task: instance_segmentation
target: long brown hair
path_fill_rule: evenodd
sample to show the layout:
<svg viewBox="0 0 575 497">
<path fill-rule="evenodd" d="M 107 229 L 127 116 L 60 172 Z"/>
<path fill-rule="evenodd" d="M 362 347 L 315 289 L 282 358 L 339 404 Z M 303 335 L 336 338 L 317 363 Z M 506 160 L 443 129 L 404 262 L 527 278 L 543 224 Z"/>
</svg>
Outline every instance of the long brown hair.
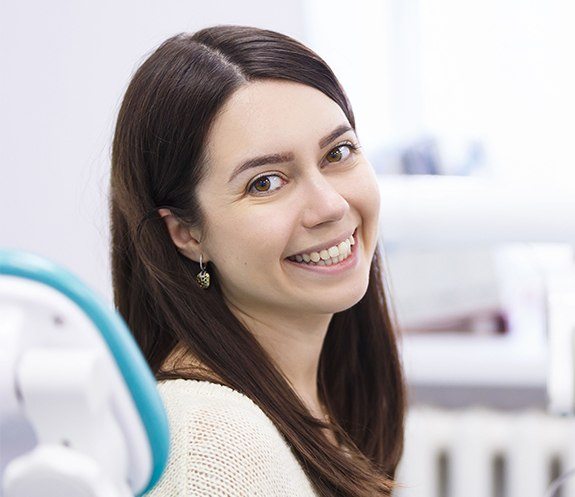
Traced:
<svg viewBox="0 0 575 497">
<path fill-rule="evenodd" d="M 306 84 L 326 94 L 340 106 L 355 130 L 355 118 L 344 91 L 326 63 L 306 46 L 284 35 L 272 31 L 240 26 L 215 26 L 191 34 L 179 34 L 163 42 L 136 71 L 126 91 L 118 117 L 113 144 L 110 201 L 112 241 L 111 254 L 115 304 L 127 322 L 157 379 L 182 378 L 216 381 L 207 371 L 213 372 L 223 383 L 250 397 L 278 427 L 320 495 L 359 497 L 391 494 L 395 471 L 403 450 L 405 388 L 397 346 L 396 326 L 392 324 L 384 290 L 381 255 L 378 246 L 372 261 L 367 292 L 357 304 L 332 316 L 319 361 L 318 392 L 332 419 L 326 424 L 313 417 L 258 341 L 226 306 L 217 277 L 206 291 L 194 282 L 200 265 L 178 252 L 157 209 L 165 206 L 187 226 L 204 228 L 204 217 L 194 190 L 205 173 L 205 142 L 212 122 L 224 103 L 241 86 L 255 80 L 282 79 Z M 182 346 L 208 369 L 162 371 L 162 365 L 175 348 Z M 352 457 L 337 449 L 321 432 L 324 427 L 331 427 Z"/>
</svg>

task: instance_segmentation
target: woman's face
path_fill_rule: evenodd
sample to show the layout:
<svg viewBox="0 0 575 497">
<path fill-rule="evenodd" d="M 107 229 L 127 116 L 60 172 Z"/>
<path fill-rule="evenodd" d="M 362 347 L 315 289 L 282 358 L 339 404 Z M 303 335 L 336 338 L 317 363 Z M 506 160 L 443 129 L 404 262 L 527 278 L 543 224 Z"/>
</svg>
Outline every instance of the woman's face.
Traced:
<svg viewBox="0 0 575 497">
<path fill-rule="evenodd" d="M 225 299 L 249 315 L 303 315 L 311 313 L 335 313 L 349 308 L 362 298 L 367 289 L 370 266 L 378 238 L 379 190 L 372 166 L 359 150 L 352 150 L 358 141 L 342 109 L 322 92 L 301 84 L 276 80 L 248 83 L 232 96 L 216 119 L 208 137 L 207 150 L 207 175 L 197 190 L 207 229 L 201 244 L 201 251 L 221 285 Z M 337 264 L 312 265 L 290 261 L 289 256 L 306 253 L 315 259 L 314 253 L 338 244 L 342 252 L 349 244 L 340 245 L 353 234 L 355 240 L 350 256 Z"/>
</svg>

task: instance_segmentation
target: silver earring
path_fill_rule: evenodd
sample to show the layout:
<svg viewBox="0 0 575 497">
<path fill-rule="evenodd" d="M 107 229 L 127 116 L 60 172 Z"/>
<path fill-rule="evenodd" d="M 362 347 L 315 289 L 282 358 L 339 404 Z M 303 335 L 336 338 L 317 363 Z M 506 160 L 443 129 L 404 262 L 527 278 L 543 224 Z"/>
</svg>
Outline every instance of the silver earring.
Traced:
<svg viewBox="0 0 575 497">
<path fill-rule="evenodd" d="M 200 263 L 199 261 L 201 272 L 196 275 L 196 280 L 198 284 L 202 289 L 206 289 L 209 287 L 210 283 L 210 276 L 205 269 L 207 268 L 202 264 L 202 254 L 200 254 Z"/>
</svg>

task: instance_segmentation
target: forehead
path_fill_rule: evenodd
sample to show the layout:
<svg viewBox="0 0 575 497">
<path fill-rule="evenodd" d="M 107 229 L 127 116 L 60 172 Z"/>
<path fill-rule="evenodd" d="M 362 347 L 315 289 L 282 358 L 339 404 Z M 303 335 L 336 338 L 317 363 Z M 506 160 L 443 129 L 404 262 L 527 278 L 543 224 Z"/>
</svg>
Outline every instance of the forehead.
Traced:
<svg viewBox="0 0 575 497">
<path fill-rule="evenodd" d="M 222 172 L 230 172 L 238 162 L 256 155 L 289 152 L 296 152 L 304 146 L 318 148 L 317 141 L 339 125 L 348 121 L 340 106 L 317 89 L 302 84 L 286 81 L 267 80 L 249 83 L 237 90 L 226 103 L 216 118 L 208 135 L 207 150 L 211 165 Z"/>
</svg>

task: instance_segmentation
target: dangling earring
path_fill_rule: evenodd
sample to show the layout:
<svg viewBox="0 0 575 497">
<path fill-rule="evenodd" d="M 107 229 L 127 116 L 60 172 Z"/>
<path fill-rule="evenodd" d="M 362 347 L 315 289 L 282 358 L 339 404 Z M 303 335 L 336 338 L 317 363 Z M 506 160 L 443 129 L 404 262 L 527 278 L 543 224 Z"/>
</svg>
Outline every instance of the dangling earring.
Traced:
<svg viewBox="0 0 575 497">
<path fill-rule="evenodd" d="M 196 275 L 196 280 L 198 284 L 201 288 L 206 289 L 209 287 L 210 283 L 210 277 L 209 273 L 206 272 L 205 268 L 202 263 L 202 253 L 200 256 L 200 263 L 199 261 L 201 272 Z"/>
</svg>

